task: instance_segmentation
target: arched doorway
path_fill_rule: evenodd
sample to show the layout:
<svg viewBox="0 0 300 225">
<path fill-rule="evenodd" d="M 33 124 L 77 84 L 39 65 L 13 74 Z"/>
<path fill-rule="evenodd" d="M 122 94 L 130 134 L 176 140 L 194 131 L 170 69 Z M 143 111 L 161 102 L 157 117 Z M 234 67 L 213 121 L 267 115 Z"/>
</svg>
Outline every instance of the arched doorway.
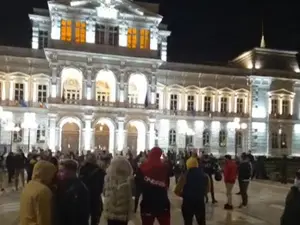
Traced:
<svg viewBox="0 0 300 225">
<path fill-rule="evenodd" d="M 82 97 L 82 81 L 83 77 L 81 71 L 74 68 L 66 68 L 62 70 L 61 77 L 61 95 L 62 101 L 71 104 L 76 104 Z"/>
<path fill-rule="evenodd" d="M 137 153 L 139 151 L 137 150 L 138 144 L 138 130 L 136 126 L 134 124 L 130 123 L 128 126 L 127 133 L 127 146 L 130 151 Z"/>
<path fill-rule="evenodd" d="M 109 150 L 110 148 L 109 144 L 110 134 L 110 130 L 108 126 L 104 123 L 97 123 L 95 127 L 95 149 L 98 150 Z"/>
<path fill-rule="evenodd" d="M 76 123 L 68 122 L 62 126 L 61 141 L 61 148 L 63 152 L 70 152 L 70 151 L 74 152 L 79 151 L 79 146 L 80 130 L 77 124 Z"/>
</svg>

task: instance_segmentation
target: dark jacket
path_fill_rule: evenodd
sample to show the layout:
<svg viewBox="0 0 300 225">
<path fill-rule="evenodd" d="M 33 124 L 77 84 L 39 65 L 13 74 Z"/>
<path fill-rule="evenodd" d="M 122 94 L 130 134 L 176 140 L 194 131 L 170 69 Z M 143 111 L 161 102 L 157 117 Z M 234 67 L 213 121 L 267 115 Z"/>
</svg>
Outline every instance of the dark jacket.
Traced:
<svg viewBox="0 0 300 225">
<path fill-rule="evenodd" d="M 203 203 L 204 205 L 204 198 L 206 194 L 208 182 L 208 178 L 205 174 L 201 168 L 192 168 L 187 171 L 185 185 L 184 184 L 182 195 L 183 201 L 194 202 Z"/>
<path fill-rule="evenodd" d="M 298 187 L 293 186 L 287 195 L 285 204 L 285 208 L 283 214 L 281 218 L 281 225 L 299 225 L 299 220 L 298 220 L 300 209 L 300 191 Z"/>
<path fill-rule="evenodd" d="M 211 177 L 216 171 L 218 166 L 215 162 L 212 162 L 214 161 L 210 159 L 207 161 L 202 161 L 201 164 L 200 164 L 203 169 L 205 173 Z"/>
<path fill-rule="evenodd" d="M 88 225 L 89 223 L 90 205 L 89 194 L 88 190 L 81 180 L 75 178 L 73 179 L 59 182 L 57 188 L 57 192 L 55 200 L 56 205 L 55 209 L 57 210 L 56 212 L 58 225 Z"/>
<path fill-rule="evenodd" d="M 101 195 L 103 191 L 104 179 L 105 175 L 105 171 L 98 166 L 98 165 L 90 163 L 86 163 L 81 167 L 80 171 L 79 176 L 82 182 L 85 184 L 89 191 L 91 197 L 91 203 L 102 203 Z"/>
<path fill-rule="evenodd" d="M 239 165 L 238 172 L 238 180 L 243 181 L 250 180 L 251 176 L 252 170 L 250 162 L 246 161 L 242 161 Z"/>
<path fill-rule="evenodd" d="M 26 164 L 26 160 L 27 160 L 24 154 L 23 153 L 19 153 L 15 155 L 14 156 L 14 163 L 15 169 L 25 169 Z"/>
</svg>

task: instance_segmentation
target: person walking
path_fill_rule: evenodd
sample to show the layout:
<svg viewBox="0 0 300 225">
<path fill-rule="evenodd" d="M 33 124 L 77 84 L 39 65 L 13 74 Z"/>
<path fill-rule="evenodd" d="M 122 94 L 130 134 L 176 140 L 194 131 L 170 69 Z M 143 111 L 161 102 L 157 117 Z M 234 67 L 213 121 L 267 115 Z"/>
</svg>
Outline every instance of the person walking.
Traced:
<svg viewBox="0 0 300 225">
<path fill-rule="evenodd" d="M 252 172 L 251 165 L 248 158 L 246 153 L 242 153 L 241 157 L 241 161 L 239 165 L 238 174 L 238 179 L 241 197 L 242 198 L 242 202 L 239 207 L 240 208 L 247 206 L 248 202 L 248 193 L 247 195 L 248 188 L 250 181 Z"/>
<path fill-rule="evenodd" d="M 232 200 L 232 192 L 237 176 L 237 166 L 235 161 L 233 161 L 231 155 L 225 155 L 224 177 L 224 181 L 226 189 L 227 201 L 228 202 L 224 205 L 224 209 L 231 210 L 233 209 Z"/>
</svg>

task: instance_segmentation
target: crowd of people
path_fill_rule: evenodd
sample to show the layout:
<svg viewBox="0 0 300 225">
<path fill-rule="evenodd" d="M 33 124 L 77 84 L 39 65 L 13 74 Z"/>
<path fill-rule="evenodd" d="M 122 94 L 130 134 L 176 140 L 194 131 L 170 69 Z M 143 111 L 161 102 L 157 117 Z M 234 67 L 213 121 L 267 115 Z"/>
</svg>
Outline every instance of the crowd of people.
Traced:
<svg viewBox="0 0 300 225">
<path fill-rule="evenodd" d="M 251 178 L 253 178 L 253 155 L 244 153 L 236 160 L 232 159 L 230 155 L 226 155 L 224 165 L 220 166 L 219 161 L 214 156 L 203 153 L 200 157 L 196 152 L 188 151 L 177 153 L 171 150 L 165 155 L 160 148 L 156 147 L 149 151 L 142 152 L 135 157 L 129 151 L 124 157 L 122 153 L 114 157 L 106 152 L 80 154 L 74 153 L 65 154 L 58 152 L 53 155 L 51 151 L 34 151 L 26 156 L 20 149 L 17 153 L 8 153 L 5 159 L 1 155 L 0 162 L 6 166 L 8 183 L 14 182 L 15 189 L 19 190 L 19 179 L 23 187 L 20 204 L 20 225 L 89 225 L 98 225 L 102 216 L 109 225 L 124 225 L 135 219 L 139 206 L 142 225 L 153 225 L 156 218 L 160 225 L 171 225 L 171 206 L 169 195 L 170 178 L 174 176 L 176 184 L 174 190 L 175 195 L 182 198 L 182 215 L 185 225 L 192 225 L 194 216 L 199 225 L 206 225 L 206 214 L 205 210 L 210 194 L 212 204 L 218 203 L 214 193 L 214 182 L 224 181 L 226 190 L 227 201 L 224 206 L 224 210 L 233 210 L 232 191 L 237 180 L 239 186 L 241 198 L 240 208 L 246 207 L 248 203 L 248 196 L 247 192 Z M 293 219 L 300 208 L 300 172 L 296 175 L 295 184 L 290 191 L 287 198 L 285 211 L 282 217 L 282 225 L 294 225 Z M 3 166 L 2 168 L 0 178 L 3 182 Z M 2 192 L 5 186 L 0 186 Z M 25 177 L 27 181 L 25 186 Z"/>
</svg>

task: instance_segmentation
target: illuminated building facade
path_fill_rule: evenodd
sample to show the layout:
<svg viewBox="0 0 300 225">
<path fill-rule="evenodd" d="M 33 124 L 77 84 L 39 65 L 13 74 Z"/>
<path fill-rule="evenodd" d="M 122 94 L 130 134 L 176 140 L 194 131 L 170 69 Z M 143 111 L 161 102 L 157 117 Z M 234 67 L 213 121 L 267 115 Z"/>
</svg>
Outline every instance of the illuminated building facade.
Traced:
<svg viewBox="0 0 300 225">
<path fill-rule="evenodd" d="M 167 37 L 171 34 L 161 22 L 162 18 L 157 12 L 157 6 L 128 0 L 99 0 L 83 1 L 57 0 L 48 2 L 49 10 L 34 9 L 34 14 L 29 15 L 33 27 L 32 40 L 32 49 L 25 49 L 9 47 L 0 47 L 0 97 L 3 110 L 1 117 L 1 144 L 12 143 L 13 150 L 18 146 L 26 147 L 31 146 L 67 151 L 106 149 L 113 153 L 128 148 L 138 152 L 158 145 L 165 149 L 175 148 L 179 150 L 191 146 L 217 154 L 233 153 L 236 145 L 239 152 L 250 150 L 257 154 L 279 155 L 284 153 L 297 155 L 300 151 L 300 133 L 299 103 L 300 89 L 299 70 L 295 52 L 256 48 L 241 55 L 225 66 L 196 65 L 167 62 Z M 247 124 L 247 129 L 236 130 L 232 122 L 237 116 L 242 123 Z"/>
</svg>

